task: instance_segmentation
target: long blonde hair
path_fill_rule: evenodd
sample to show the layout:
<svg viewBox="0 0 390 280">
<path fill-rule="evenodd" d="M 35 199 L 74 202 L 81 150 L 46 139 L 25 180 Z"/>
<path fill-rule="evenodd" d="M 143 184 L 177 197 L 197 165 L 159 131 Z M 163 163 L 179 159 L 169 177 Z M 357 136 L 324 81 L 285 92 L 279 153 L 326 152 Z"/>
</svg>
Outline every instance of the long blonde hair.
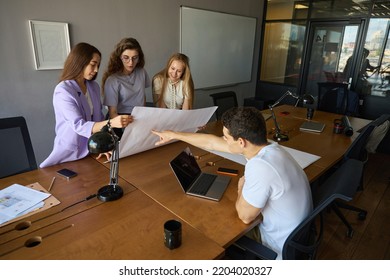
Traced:
<svg viewBox="0 0 390 280">
<path fill-rule="evenodd" d="M 194 84 L 193 82 L 189 64 L 189 58 L 185 54 L 179 53 L 174 53 L 170 58 L 167 63 L 166 67 L 155 75 L 152 80 L 159 78 L 162 80 L 162 84 L 161 93 L 157 102 L 157 103 L 160 108 L 163 103 L 164 97 L 167 86 L 168 80 L 168 71 L 173 61 L 179 61 L 183 63 L 185 67 L 184 68 L 184 72 L 180 78 L 183 82 L 183 89 L 186 94 L 185 97 L 189 99 L 189 109 L 192 109 L 193 105 L 194 97 Z"/>
</svg>

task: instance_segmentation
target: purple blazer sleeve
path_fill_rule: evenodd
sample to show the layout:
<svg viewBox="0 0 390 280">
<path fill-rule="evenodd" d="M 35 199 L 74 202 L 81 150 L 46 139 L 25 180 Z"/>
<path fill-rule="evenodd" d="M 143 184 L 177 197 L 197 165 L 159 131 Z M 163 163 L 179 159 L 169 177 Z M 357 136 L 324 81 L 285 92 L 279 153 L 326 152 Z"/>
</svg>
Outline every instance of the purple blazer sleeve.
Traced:
<svg viewBox="0 0 390 280">
<path fill-rule="evenodd" d="M 93 111 L 92 113 L 86 98 L 74 80 L 68 80 L 58 84 L 54 90 L 53 101 L 56 122 L 55 131 L 56 134 L 54 142 L 53 150 L 47 159 L 40 164 L 40 168 L 64 162 L 80 159 L 88 155 L 88 151 L 87 142 L 92 133 L 92 128 L 95 122 L 104 120 L 100 95 L 100 89 L 98 84 L 94 81 L 87 81 L 87 86 L 93 106 Z"/>
</svg>

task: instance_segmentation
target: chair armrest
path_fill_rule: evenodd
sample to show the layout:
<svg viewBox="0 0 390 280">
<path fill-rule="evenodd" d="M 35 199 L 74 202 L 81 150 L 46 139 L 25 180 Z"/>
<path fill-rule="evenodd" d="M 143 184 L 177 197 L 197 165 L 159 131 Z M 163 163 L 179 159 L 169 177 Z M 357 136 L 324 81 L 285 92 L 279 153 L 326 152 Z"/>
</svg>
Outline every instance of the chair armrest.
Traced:
<svg viewBox="0 0 390 280">
<path fill-rule="evenodd" d="M 237 240 L 234 245 L 257 257 L 261 259 L 264 259 L 275 260 L 277 256 L 277 253 L 260 243 L 259 243 L 252 239 L 246 236 L 244 236 Z"/>
</svg>

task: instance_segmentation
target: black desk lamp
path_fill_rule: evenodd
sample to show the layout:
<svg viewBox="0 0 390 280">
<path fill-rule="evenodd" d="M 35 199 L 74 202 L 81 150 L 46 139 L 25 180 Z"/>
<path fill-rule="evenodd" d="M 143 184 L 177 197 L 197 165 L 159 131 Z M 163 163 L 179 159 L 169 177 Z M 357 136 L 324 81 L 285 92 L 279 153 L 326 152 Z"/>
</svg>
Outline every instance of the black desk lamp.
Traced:
<svg viewBox="0 0 390 280">
<path fill-rule="evenodd" d="M 276 118 L 273 108 L 279 104 L 282 100 L 288 96 L 290 96 L 296 99 L 297 100 L 294 106 L 296 107 L 301 99 L 304 105 L 313 104 L 314 104 L 314 100 L 313 96 L 306 94 L 300 98 L 288 90 L 273 104 L 269 106 L 273 120 L 274 120 L 275 128 L 275 133 L 273 137 L 274 141 L 281 142 L 288 141 L 289 137 L 285 134 L 281 133 L 281 131 Z M 313 116 L 314 110 L 313 108 L 308 108 L 308 111 L 307 116 L 310 120 Z M 309 114 L 309 109 L 310 109 L 310 113 Z M 310 119 L 309 117 L 310 114 Z"/>
<path fill-rule="evenodd" d="M 88 140 L 88 148 L 90 153 L 104 153 L 112 151 L 110 170 L 110 183 L 107 185 L 99 189 L 97 196 L 99 200 L 106 202 L 107 201 L 113 201 L 118 199 L 123 196 L 123 190 L 118 184 L 119 155 L 119 138 L 111 127 L 109 119 L 107 124 L 98 132 L 93 134 Z"/>
</svg>

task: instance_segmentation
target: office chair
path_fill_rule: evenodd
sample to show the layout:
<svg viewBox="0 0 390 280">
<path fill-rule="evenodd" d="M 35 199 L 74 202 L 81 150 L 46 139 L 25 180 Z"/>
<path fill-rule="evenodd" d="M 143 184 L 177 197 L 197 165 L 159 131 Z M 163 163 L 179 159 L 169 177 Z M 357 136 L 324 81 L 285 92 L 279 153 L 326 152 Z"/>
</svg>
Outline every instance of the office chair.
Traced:
<svg viewBox="0 0 390 280">
<path fill-rule="evenodd" d="M 217 120 L 220 120 L 223 113 L 229 109 L 233 107 L 237 107 L 238 105 L 237 98 L 235 92 L 231 91 L 226 91 L 228 92 L 223 92 L 211 94 L 210 95 L 213 99 L 213 100 L 214 105 L 218 107 L 216 111 L 216 116 Z"/>
<path fill-rule="evenodd" d="M 368 153 L 366 149 L 366 146 L 369 138 L 375 128 L 380 125 L 390 117 L 385 114 L 370 123 L 362 129 L 359 135 L 353 142 L 345 154 L 342 162 L 346 161 L 350 159 L 354 159 L 359 161 L 363 163 L 364 166 L 368 159 Z M 358 220 L 365 220 L 367 215 L 367 211 L 361 208 L 350 205 L 342 201 L 336 200 L 332 206 L 332 208 L 336 214 L 342 221 L 347 228 L 347 236 L 352 238 L 354 231 L 351 225 L 347 220 L 340 210 L 340 208 L 350 210 L 358 213 Z M 360 179 L 358 187 L 355 192 L 363 190 L 363 172 L 362 172 L 359 179 Z"/>
<path fill-rule="evenodd" d="M 21 116 L 17 117 L 13 117 L 0 119 L 0 178 L 2 178 L 16 174 L 32 170 L 37 169 L 36 159 L 25 119 Z"/>
<path fill-rule="evenodd" d="M 374 143 L 374 146 L 370 145 L 371 151 L 375 147 L 375 143 L 377 143 L 377 145 L 375 151 L 381 153 L 390 154 L 390 129 L 387 131 L 385 135 L 383 135 L 384 131 L 385 131 L 385 127 L 382 127 L 386 121 L 390 120 L 390 114 L 384 114 L 377 118 L 374 122 L 375 128 L 373 132 L 370 137 L 369 142 L 371 141 L 371 136 Z M 379 143 L 378 142 L 378 138 L 379 140 L 380 138 Z M 378 128 L 378 130 L 375 129 Z M 383 136 L 382 138 L 380 137 Z"/>
<path fill-rule="evenodd" d="M 318 93 L 317 110 L 335 113 L 340 114 L 346 114 L 348 106 L 348 84 L 344 83 L 328 82 L 318 82 Z"/>
<path fill-rule="evenodd" d="M 374 129 L 384 123 L 388 118 L 389 120 L 390 115 L 384 114 L 379 117 L 371 122 L 360 130 L 360 134 L 353 142 L 344 155 L 343 162 L 350 158 L 362 161 L 365 164 L 368 160 L 368 153 L 366 147 L 368 141 Z M 359 191 L 363 189 L 363 173 L 361 179 L 361 183 L 359 187 Z"/>
<path fill-rule="evenodd" d="M 390 119 L 390 114 L 383 114 L 381 115 L 370 123 L 367 125 L 373 125 L 371 126 L 377 127 L 383 124 L 385 121 Z"/>
<path fill-rule="evenodd" d="M 318 188 L 313 194 L 313 211 L 293 230 L 284 243 L 282 254 L 283 259 L 293 260 L 294 259 L 315 259 L 317 250 L 322 238 L 324 224 L 322 214 L 323 210 L 330 206 L 336 199 L 342 199 L 348 201 L 352 199 L 355 190 L 359 184 L 359 180 L 355 175 L 363 172 L 363 162 L 351 159 L 346 162 L 321 185 Z M 242 237 L 226 250 L 227 257 L 234 259 L 276 259 L 277 255 L 275 252 L 263 245 L 245 236 Z"/>
</svg>

